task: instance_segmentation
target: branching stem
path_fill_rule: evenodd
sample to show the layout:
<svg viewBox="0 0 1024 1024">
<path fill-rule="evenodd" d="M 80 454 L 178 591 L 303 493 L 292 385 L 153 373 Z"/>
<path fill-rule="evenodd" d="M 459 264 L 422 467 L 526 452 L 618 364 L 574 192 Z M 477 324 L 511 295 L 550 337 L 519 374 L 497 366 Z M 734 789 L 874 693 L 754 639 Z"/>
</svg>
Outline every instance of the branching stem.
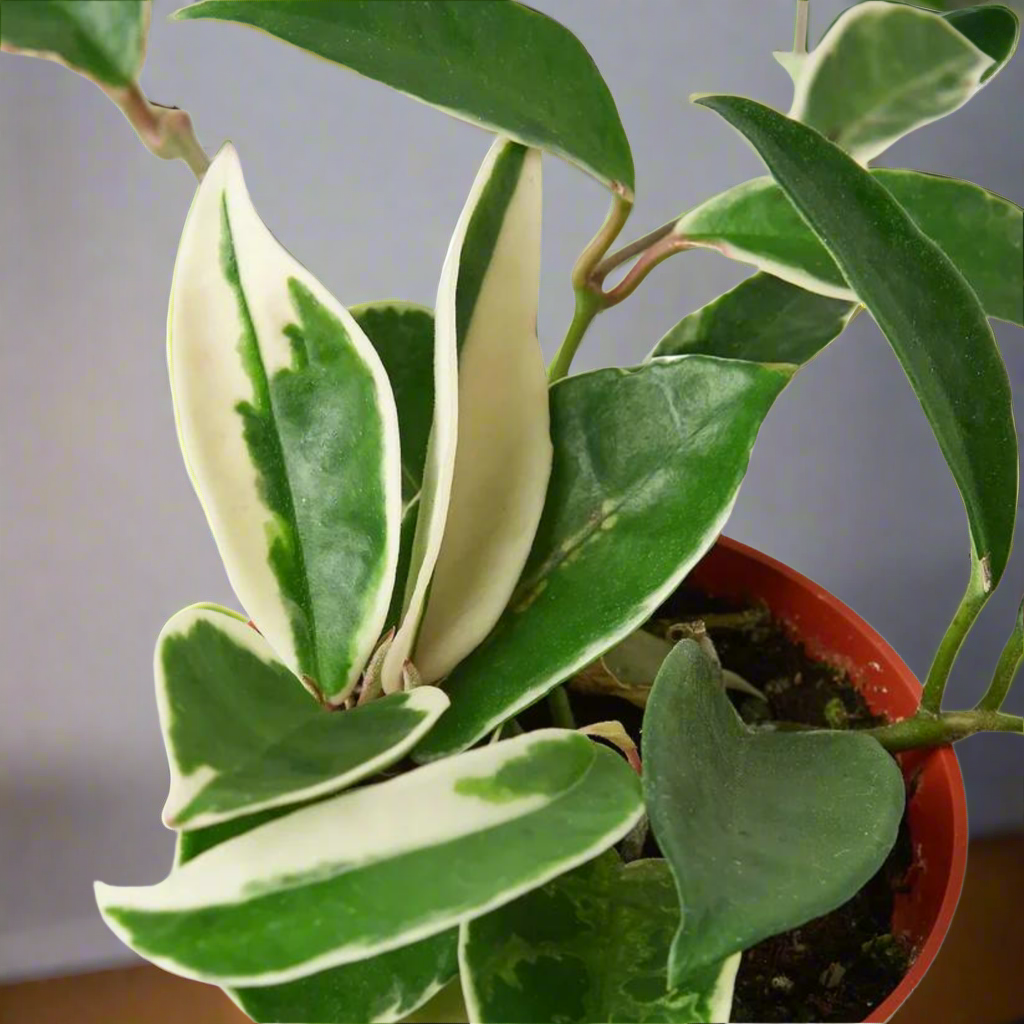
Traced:
<svg viewBox="0 0 1024 1024">
<path fill-rule="evenodd" d="M 979 732 L 1006 732 L 1024 735 L 1024 718 L 995 711 L 974 710 L 946 712 L 938 714 L 922 711 L 909 718 L 864 731 L 873 736 L 888 750 L 896 752 L 917 748 L 947 745 Z"/>
<path fill-rule="evenodd" d="M 809 0 L 797 0 L 794 28 L 793 52 L 797 54 L 803 54 L 807 53 L 809 26 Z"/>
</svg>

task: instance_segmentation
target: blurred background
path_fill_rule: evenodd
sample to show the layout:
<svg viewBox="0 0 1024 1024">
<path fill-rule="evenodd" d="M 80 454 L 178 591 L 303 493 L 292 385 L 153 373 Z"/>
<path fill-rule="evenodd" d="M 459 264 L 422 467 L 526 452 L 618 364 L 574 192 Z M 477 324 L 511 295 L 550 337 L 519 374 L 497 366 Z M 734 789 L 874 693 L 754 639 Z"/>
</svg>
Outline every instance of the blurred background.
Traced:
<svg viewBox="0 0 1024 1024">
<path fill-rule="evenodd" d="M 132 962 L 93 910 L 92 880 L 147 884 L 166 874 L 173 840 L 158 820 L 168 781 L 152 691 L 152 644 L 166 617 L 197 599 L 235 604 L 177 451 L 165 368 L 164 325 L 172 263 L 195 182 L 183 164 L 154 161 L 101 91 L 51 63 L 4 55 L 0 63 L 0 311 L 3 333 L 0 649 L 5 653 L 0 722 L 0 977 L 17 978 Z M 490 137 L 483 132 L 237 25 L 166 22 L 176 3 L 157 0 L 143 86 L 152 99 L 188 109 L 209 152 L 229 138 L 237 145 L 256 206 L 277 237 L 346 304 L 392 297 L 431 305 L 447 241 Z M 764 426 L 728 533 L 781 559 L 834 592 L 879 630 L 922 677 L 968 578 L 968 540 L 963 506 L 911 389 L 875 324 L 864 315 L 787 390 Z M 579 35 L 608 81 L 632 144 L 637 170 L 637 207 L 621 241 L 629 241 L 723 188 L 764 172 L 757 157 L 722 120 L 687 103 L 691 91 L 739 92 L 788 110 L 791 82 L 769 52 L 792 44 L 790 0 L 530 0 Z M 1024 147 L 1019 108 L 1024 92 L 1024 58 L 1019 57 L 965 108 L 895 144 L 878 163 L 964 177 L 1021 202 Z M 578 369 L 637 363 L 673 323 L 745 277 L 748 269 L 706 252 L 689 252 L 660 267 L 626 303 L 598 318 L 579 355 Z M 554 353 L 571 314 L 570 266 L 605 214 L 607 195 L 592 179 L 547 156 L 540 333 L 548 355 Z M 975 837 L 1020 829 L 1024 816 L 1024 758 L 1013 736 L 985 736 L 959 745 Z M 957 665 L 947 701 L 967 708 L 981 695 L 1012 623 L 1024 581 L 1019 551 Z M 1024 339 L 1006 324 L 995 324 L 1022 415 Z M 846 4 L 814 0 L 812 42 Z M 1024 712 L 1024 685 L 1007 710 Z"/>
</svg>

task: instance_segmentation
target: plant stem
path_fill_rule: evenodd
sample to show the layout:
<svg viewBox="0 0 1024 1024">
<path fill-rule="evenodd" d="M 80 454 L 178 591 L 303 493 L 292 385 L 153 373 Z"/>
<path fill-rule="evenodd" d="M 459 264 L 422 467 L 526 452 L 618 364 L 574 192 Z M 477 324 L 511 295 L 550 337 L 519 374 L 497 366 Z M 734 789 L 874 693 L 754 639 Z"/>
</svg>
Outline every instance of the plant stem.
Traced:
<svg viewBox="0 0 1024 1024">
<path fill-rule="evenodd" d="M 809 27 L 809 0 L 797 0 L 794 29 L 793 52 L 797 54 L 805 54 L 807 50 Z"/>
<path fill-rule="evenodd" d="M 972 562 L 972 573 L 967 589 L 953 618 L 937 649 L 925 684 L 921 702 L 922 710 L 937 714 L 941 709 L 943 695 L 952 667 L 968 633 L 976 620 L 991 591 L 991 587 L 986 578 L 986 569 L 981 560 L 974 558 Z"/>
<path fill-rule="evenodd" d="M 571 280 L 574 291 L 578 292 L 593 287 L 592 276 L 594 270 L 617 237 L 629 216 L 633 205 L 632 194 L 622 186 L 616 186 L 613 191 L 612 202 L 606 218 L 598 232 L 580 255 L 572 271 Z"/>
<path fill-rule="evenodd" d="M 154 104 L 143 94 L 137 83 L 125 88 L 104 88 L 105 93 L 121 110 L 145 146 L 155 155 L 163 159 L 182 159 L 197 177 L 200 181 L 211 163 L 196 137 L 190 116 L 187 112 L 174 107 L 166 107 Z"/>
<path fill-rule="evenodd" d="M 667 234 L 644 251 L 634 265 L 619 284 L 609 291 L 604 293 L 604 308 L 609 308 L 619 303 L 629 296 L 656 266 L 675 253 L 690 248 L 689 242 L 682 236 Z"/>
<path fill-rule="evenodd" d="M 912 717 L 882 726 L 862 731 L 874 737 L 889 751 L 896 752 L 917 748 L 947 745 L 978 732 L 1006 732 L 1024 735 L 1024 718 L 993 711 L 975 710 L 950 712 L 935 714 L 925 711 L 920 711 Z"/>
<path fill-rule="evenodd" d="M 548 374 L 549 382 L 553 383 L 567 376 L 573 359 L 582 339 L 594 318 L 604 307 L 603 294 L 582 289 L 575 292 L 575 312 L 563 342 L 549 368 Z"/>
<path fill-rule="evenodd" d="M 548 694 L 547 701 L 554 725 L 558 727 L 572 730 L 576 729 L 576 723 L 565 685 L 560 685 Z"/>
<path fill-rule="evenodd" d="M 983 696 L 976 706 L 975 710 L 998 711 L 1004 702 L 1014 678 L 1024 661 L 1024 603 L 1018 613 L 1016 625 L 1002 652 L 990 684 Z"/>
<path fill-rule="evenodd" d="M 651 245 L 659 241 L 671 232 L 679 218 L 675 218 L 649 233 L 603 258 L 594 269 L 593 276 L 602 282 L 611 271 L 641 253 Z"/>
</svg>

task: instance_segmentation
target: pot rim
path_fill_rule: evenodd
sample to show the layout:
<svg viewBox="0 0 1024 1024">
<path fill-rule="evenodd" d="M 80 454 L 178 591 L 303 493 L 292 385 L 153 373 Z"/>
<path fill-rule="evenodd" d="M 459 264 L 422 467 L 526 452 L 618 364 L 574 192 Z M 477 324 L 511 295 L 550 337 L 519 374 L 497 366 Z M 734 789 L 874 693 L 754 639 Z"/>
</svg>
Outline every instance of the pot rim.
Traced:
<svg viewBox="0 0 1024 1024">
<path fill-rule="evenodd" d="M 810 640 L 813 653 L 829 661 L 829 654 L 839 654 L 845 668 L 855 668 L 850 678 L 874 708 L 880 705 L 891 715 L 910 714 L 920 698 L 922 688 L 914 675 L 887 641 L 860 616 L 823 587 L 778 560 L 736 540 L 722 535 L 708 555 L 718 548 L 760 566 L 825 607 L 828 615 L 842 619 L 850 631 L 845 643 L 834 653 L 827 646 L 814 651 L 814 638 L 808 638 L 785 612 L 778 615 L 806 641 Z M 948 860 L 949 866 L 931 927 L 923 941 L 916 944 L 914 960 L 903 979 L 864 1020 L 864 1024 L 880 1024 L 889 1020 L 915 989 L 933 963 L 949 930 L 960 896 L 966 868 L 968 835 L 966 797 L 959 765 L 953 748 L 948 746 L 925 752 L 915 752 L 899 758 L 905 779 L 927 778 L 932 794 L 938 789 L 945 798 L 950 826 L 946 831 L 948 851 L 943 858 L 931 857 L 927 860 Z M 878 653 L 870 665 L 882 676 L 882 680 L 866 680 L 867 665 L 853 665 L 841 651 L 843 645 L 871 648 Z M 922 841 L 913 821 L 909 822 L 916 853 Z M 908 814 L 913 795 L 908 798 Z M 701 576 L 698 565 L 694 574 Z"/>
</svg>

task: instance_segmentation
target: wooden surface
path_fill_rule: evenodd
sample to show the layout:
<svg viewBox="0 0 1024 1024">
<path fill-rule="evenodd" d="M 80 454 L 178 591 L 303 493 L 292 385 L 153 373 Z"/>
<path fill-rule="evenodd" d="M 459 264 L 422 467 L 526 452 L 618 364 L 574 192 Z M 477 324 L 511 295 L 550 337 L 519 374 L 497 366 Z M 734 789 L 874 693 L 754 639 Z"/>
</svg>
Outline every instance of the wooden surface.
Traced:
<svg viewBox="0 0 1024 1024">
<path fill-rule="evenodd" d="M 972 843 L 964 894 L 950 935 L 926 979 L 894 1019 L 894 1024 L 1007 1024 L 1024 1020 L 1024 835 L 1020 836 Z M 248 1020 L 216 989 L 178 979 L 155 968 L 144 967 L 23 983 L 0 988 L 0 1024 L 244 1024 Z"/>
</svg>

